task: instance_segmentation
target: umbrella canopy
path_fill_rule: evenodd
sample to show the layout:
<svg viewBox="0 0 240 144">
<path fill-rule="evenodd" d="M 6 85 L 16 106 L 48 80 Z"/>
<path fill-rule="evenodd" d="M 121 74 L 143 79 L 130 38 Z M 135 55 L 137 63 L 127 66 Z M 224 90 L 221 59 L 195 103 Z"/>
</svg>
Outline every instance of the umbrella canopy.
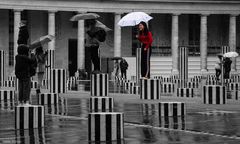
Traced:
<svg viewBox="0 0 240 144">
<path fill-rule="evenodd" d="M 147 14 L 143 12 L 132 12 L 128 14 L 121 18 L 121 19 L 118 23 L 118 25 L 122 27 L 127 26 L 133 26 L 137 25 L 142 21 L 147 22 L 153 18 Z"/>
<path fill-rule="evenodd" d="M 50 35 L 46 35 L 44 36 L 43 36 L 36 40 L 32 43 L 31 43 L 29 47 L 30 49 L 34 49 L 43 45 L 53 40 L 54 38 L 54 36 Z"/>
<path fill-rule="evenodd" d="M 86 20 L 87 19 L 95 19 L 101 17 L 97 14 L 95 13 L 83 13 L 85 14 L 80 14 L 74 15 L 74 16 L 70 18 L 70 22 L 71 21 Z"/>
<path fill-rule="evenodd" d="M 229 57 L 229 58 L 233 57 L 237 57 L 238 55 L 238 53 L 236 52 L 228 52 L 224 54 L 223 57 Z"/>
<path fill-rule="evenodd" d="M 111 31 L 112 29 L 109 28 L 101 22 L 97 20 L 96 19 L 96 23 L 95 27 L 98 28 L 105 30 L 107 33 L 107 31 Z"/>
<path fill-rule="evenodd" d="M 121 57 L 114 57 L 110 58 L 110 60 L 121 60 L 123 58 Z"/>
</svg>

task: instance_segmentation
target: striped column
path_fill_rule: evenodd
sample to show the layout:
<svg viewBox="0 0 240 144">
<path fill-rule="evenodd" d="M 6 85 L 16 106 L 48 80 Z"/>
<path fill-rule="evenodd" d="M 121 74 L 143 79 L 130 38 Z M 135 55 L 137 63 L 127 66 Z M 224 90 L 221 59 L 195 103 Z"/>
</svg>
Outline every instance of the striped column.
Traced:
<svg viewBox="0 0 240 144">
<path fill-rule="evenodd" d="M 90 89 L 91 93 L 91 96 L 108 96 L 109 92 L 109 78 L 108 74 L 100 73 L 102 74 L 92 74 L 91 77 L 91 82 L 90 86 L 91 85 Z"/>
<path fill-rule="evenodd" d="M 0 90 L 0 99 L 1 101 L 8 100 L 14 100 L 15 98 L 15 91 L 13 90 Z"/>
<path fill-rule="evenodd" d="M 185 103 L 179 102 L 160 102 L 158 105 L 159 110 L 158 111 L 160 117 L 165 116 L 165 117 L 172 116 L 174 117 L 179 116 L 185 116 L 186 114 L 186 108 Z"/>
<path fill-rule="evenodd" d="M 31 129 L 25 130 L 27 129 L 23 130 L 25 129 L 20 130 L 16 130 L 15 133 L 16 138 L 15 140 L 20 143 L 25 144 L 45 144 L 47 143 L 46 140 L 44 128 L 39 128 L 37 129 Z"/>
<path fill-rule="evenodd" d="M 193 93 L 194 95 L 193 90 L 195 89 L 191 88 L 178 88 L 177 91 L 177 97 L 193 97 Z"/>
<path fill-rule="evenodd" d="M 15 75 L 13 76 L 9 76 L 8 75 L 7 80 L 11 81 L 15 81 L 16 80 L 16 76 Z"/>
<path fill-rule="evenodd" d="M 215 85 L 206 85 L 204 86 L 203 87 L 203 103 L 206 104 L 225 104 L 226 102 L 226 90 L 225 86 Z"/>
<path fill-rule="evenodd" d="M 90 112 L 113 112 L 113 107 L 114 109 L 113 103 L 114 105 L 113 98 L 111 97 L 90 97 L 90 101 L 89 105 L 90 103 L 89 109 L 90 107 Z"/>
<path fill-rule="evenodd" d="M 66 70 L 64 69 L 51 69 L 50 72 L 50 93 L 65 93 L 66 91 Z"/>
<path fill-rule="evenodd" d="M 7 80 L 8 81 L 4 81 L 4 87 L 15 87 L 15 81 L 11 81 Z"/>
<path fill-rule="evenodd" d="M 44 107 L 42 106 L 33 105 L 29 106 L 16 106 L 15 109 L 15 125 L 16 129 L 26 129 L 39 128 L 44 127 Z"/>
<path fill-rule="evenodd" d="M 156 79 L 140 79 L 140 98 L 143 99 L 160 99 L 160 95 L 161 89 L 160 91 L 161 87 L 161 83 L 160 80 Z"/>
<path fill-rule="evenodd" d="M 138 86 L 130 86 L 128 91 L 130 95 L 131 94 L 139 94 L 140 92 L 140 87 Z"/>
<path fill-rule="evenodd" d="M 53 105 L 54 103 L 54 105 L 58 104 L 59 98 L 59 94 L 57 93 L 41 93 L 38 97 L 38 104 L 41 105 Z"/>
<path fill-rule="evenodd" d="M 166 94 L 170 94 L 174 93 L 175 88 L 175 84 L 171 83 L 162 83 L 161 86 L 161 93 Z"/>
<path fill-rule="evenodd" d="M 31 81 L 31 88 L 33 89 L 37 89 L 38 83 L 38 81 Z"/>
<path fill-rule="evenodd" d="M 199 82 L 187 82 L 187 88 L 199 88 Z"/>
<path fill-rule="evenodd" d="M 230 52 L 230 47 L 228 46 L 221 46 L 221 50 L 222 54 L 229 52 Z"/>
<path fill-rule="evenodd" d="M 186 87 L 186 83 L 188 80 L 188 48 L 186 47 L 180 47 L 180 59 L 179 57 L 180 61 L 180 63 L 179 70 L 180 68 L 179 72 L 180 80 L 182 80 L 182 82 L 180 86 L 181 88 L 185 88 Z"/>
<path fill-rule="evenodd" d="M 64 116 L 68 115 L 67 101 L 65 99 L 61 100 L 60 96 L 59 98 L 59 102 L 61 103 L 54 105 L 54 104 L 46 106 L 44 106 L 45 110 L 45 113 L 55 115 L 64 115 Z"/>
<path fill-rule="evenodd" d="M 4 86 L 3 85 L 5 74 L 5 54 L 3 50 L 0 50 L 0 86 Z"/>
<path fill-rule="evenodd" d="M 1 110 L 14 111 L 15 105 L 15 100 L 13 99 L 3 99 L 5 100 L 1 100 L 0 103 L 0 108 Z"/>
<path fill-rule="evenodd" d="M 46 72 L 45 70 L 46 75 L 46 79 L 49 80 L 50 80 L 50 70 L 55 67 L 55 50 L 52 50 L 48 49 L 47 52 L 48 50 L 48 55 L 45 65 L 46 63 Z"/>
<path fill-rule="evenodd" d="M 124 137 L 123 129 L 124 125 L 123 118 L 123 113 L 109 112 L 105 112 L 100 113 L 89 113 L 88 120 L 88 138 L 89 142 L 97 142 L 95 143 L 104 142 L 109 142 L 122 140 Z"/>
<path fill-rule="evenodd" d="M 227 83 L 227 89 L 229 90 L 231 98 L 230 96 L 230 99 L 233 99 L 238 100 L 238 95 L 239 91 L 238 93 L 239 87 L 239 83 Z"/>
<path fill-rule="evenodd" d="M 131 88 L 129 87 L 136 86 L 136 82 L 125 82 L 124 85 L 124 89 L 127 90 Z"/>
</svg>

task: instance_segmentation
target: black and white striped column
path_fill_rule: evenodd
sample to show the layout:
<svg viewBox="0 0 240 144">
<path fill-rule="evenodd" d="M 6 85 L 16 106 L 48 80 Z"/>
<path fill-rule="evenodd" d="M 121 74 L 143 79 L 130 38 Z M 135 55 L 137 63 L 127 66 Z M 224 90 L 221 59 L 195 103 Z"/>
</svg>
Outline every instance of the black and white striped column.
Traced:
<svg viewBox="0 0 240 144">
<path fill-rule="evenodd" d="M 52 70 L 55 66 L 55 50 L 47 50 L 48 52 L 48 57 L 46 61 L 46 79 L 49 80 L 50 80 L 50 76 L 51 68 Z"/>
<path fill-rule="evenodd" d="M 187 82 L 187 88 L 199 88 L 199 82 Z"/>
<path fill-rule="evenodd" d="M 227 83 L 227 87 L 229 92 L 230 92 L 230 99 L 233 99 L 238 100 L 238 95 L 239 91 L 238 93 L 239 87 L 239 83 Z"/>
<path fill-rule="evenodd" d="M 161 86 L 161 93 L 166 94 L 173 94 L 175 89 L 175 84 L 171 83 L 162 83 Z"/>
<path fill-rule="evenodd" d="M 33 89 L 37 89 L 38 85 L 38 81 L 31 81 L 31 88 Z"/>
<path fill-rule="evenodd" d="M 8 81 L 4 81 L 4 87 L 15 87 L 15 81 L 11 81 L 7 80 Z"/>
<path fill-rule="evenodd" d="M 128 90 L 128 93 L 131 94 L 139 94 L 140 92 L 140 87 L 138 86 L 130 86 Z"/>
<path fill-rule="evenodd" d="M 50 72 L 51 76 L 50 74 L 50 93 L 65 93 L 66 91 L 66 70 L 64 69 L 51 69 Z"/>
<path fill-rule="evenodd" d="M 13 90 L 0 90 L 0 99 L 1 101 L 8 100 L 14 100 L 15 98 L 15 91 Z"/>
<path fill-rule="evenodd" d="M 109 92 L 109 78 L 108 74 L 102 73 L 100 74 L 91 74 L 91 81 L 90 88 L 91 96 L 108 96 Z"/>
<path fill-rule="evenodd" d="M 180 47 L 180 52 L 179 50 L 180 54 L 180 60 L 179 65 L 180 63 L 179 70 L 180 68 L 179 73 L 180 80 L 182 80 L 181 86 L 179 87 L 184 88 L 186 87 L 186 83 L 188 80 L 188 48 L 186 47 Z"/>
<path fill-rule="evenodd" d="M 123 129 L 124 125 L 123 118 L 123 113 L 115 112 L 99 112 L 97 113 L 89 113 L 88 118 L 88 138 L 89 142 L 109 142 L 122 140 L 124 137 Z"/>
<path fill-rule="evenodd" d="M 131 88 L 129 87 L 136 86 L 136 82 L 130 81 L 132 82 L 125 82 L 124 85 L 123 85 L 125 90 L 127 90 Z"/>
<path fill-rule="evenodd" d="M 3 99 L 5 100 L 1 100 L 0 103 L 0 108 L 1 110 L 14 111 L 15 105 L 15 100 L 13 99 Z"/>
<path fill-rule="evenodd" d="M 3 85 L 5 74 L 5 54 L 3 50 L 0 50 L 0 86 L 4 86 Z"/>
<path fill-rule="evenodd" d="M 113 98 L 111 97 L 90 97 L 90 101 L 89 106 L 90 112 L 113 112 L 114 104 Z"/>
<path fill-rule="evenodd" d="M 215 85 L 206 85 L 204 86 L 203 87 L 203 103 L 206 104 L 225 104 L 226 102 L 226 90 L 225 86 Z"/>
<path fill-rule="evenodd" d="M 230 52 L 230 47 L 228 46 L 221 46 L 221 50 L 222 54 L 229 52 Z"/>
<path fill-rule="evenodd" d="M 161 84 L 160 80 L 156 79 L 140 79 L 140 98 L 143 99 L 160 99 L 161 85 Z"/>
<path fill-rule="evenodd" d="M 37 129 L 28 129 L 16 130 L 15 132 L 16 140 L 18 143 L 25 144 L 45 144 L 47 143 L 46 140 L 44 128 L 39 128 Z"/>
<path fill-rule="evenodd" d="M 38 104 L 41 105 L 53 105 L 54 103 L 54 105 L 58 104 L 59 98 L 59 94 L 57 93 L 41 93 L 38 97 Z"/>
<path fill-rule="evenodd" d="M 194 95 L 193 90 L 195 89 L 191 88 L 178 88 L 177 91 L 177 97 L 193 97 L 194 96 L 193 93 Z"/>
<path fill-rule="evenodd" d="M 32 105 L 28 106 L 16 106 L 15 109 L 15 125 L 16 129 L 26 129 L 39 128 L 44 127 L 44 106 Z"/>
<path fill-rule="evenodd" d="M 167 116 L 165 117 L 171 116 L 175 117 L 176 116 L 185 116 L 186 114 L 186 108 L 185 103 L 179 102 L 160 102 L 158 105 L 159 110 L 158 112 L 160 117 L 163 116 Z"/>
</svg>

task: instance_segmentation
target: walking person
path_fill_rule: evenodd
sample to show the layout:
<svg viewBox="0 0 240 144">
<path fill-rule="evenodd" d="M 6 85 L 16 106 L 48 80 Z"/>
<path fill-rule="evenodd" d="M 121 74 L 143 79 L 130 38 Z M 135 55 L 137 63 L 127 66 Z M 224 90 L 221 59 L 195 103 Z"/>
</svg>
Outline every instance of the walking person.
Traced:
<svg viewBox="0 0 240 144">
<path fill-rule="evenodd" d="M 127 73 L 128 65 L 127 61 L 123 58 L 122 59 L 120 62 L 121 76 L 123 79 L 127 79 L 127 75 L 126 77 Z"/>
<path fill-rule="evenodd" d="M 36 91 L 37 95 L 42 92 L 40 90 L 42 86 L 42 81 L 44 76 L 46 65 L 45 65 L 47 58 L 48 53 L 46 50 L 44 53 L 42 46 L 39 47 L 38 48 L 37 46 L 35 55 L 37 62 L 37 71 L 38 85 Z"/>
<path fill-rule="evenodd" d="M 17 43 L 18 45 L 23 44 L 28 45 L 29 33 L 27 27 L 27 21 L 25 20 L 21 20 L 20 24 L 18 25 L 20 25 L 19 30 Z"/>
<path fill-rule="evenodd" d="M 151 49 L 151 45 L 153 41 L 152 34 L 148 29 L 147 24 L 144 22 L 140 22 L 138 26 L 139 30 L 139 34 L 136 36 L 141 43 L 141 76 L 146 79 L 150 78 L 150 63 Z"/>
<path fill-rule="evenodd" d="M 223 61 L 224 65 L 223 63 L 224 67 L 224 79 L 229 79 L 230 78 L 231 64 L 232 62 L 230 58 L 226 57 L 225 59 L 224 57 L 224 63 Z"/>
<path fill-rule="evenodd" d="M 221 75 L 221 71 L 222 65 L 221 67 L 222 59 L 222 55 L 219 55 L 217 56 L 218 58 L 215 64 L 215 65 L 216 79 L 219 80 L 220 80 L 219 77 Z"/>
<path fill-rule="evenodd" d="M 25 104 L 29 104 L 29 100 L 31 88 L 31 80 L 30 78 L 35 74 L 31 72 L 32 67 L 36 62 L 34 57 L 31 53 L 31 57 L 29 57 L 29 49 L 27 45 L 20 44 L 17 49 L 18 54 L 16 56 L 15 61 L 16 59 L 15 70 L 15 74 L 19 81 L 18 94 L 18 99 L 21 105 Z"/>
</svg>

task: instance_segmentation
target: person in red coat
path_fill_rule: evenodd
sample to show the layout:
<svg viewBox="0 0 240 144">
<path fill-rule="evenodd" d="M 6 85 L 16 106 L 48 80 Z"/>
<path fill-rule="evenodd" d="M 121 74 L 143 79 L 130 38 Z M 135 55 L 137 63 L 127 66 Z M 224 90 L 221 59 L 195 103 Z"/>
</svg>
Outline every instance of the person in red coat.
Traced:
<svg viewBox="0 0 240 144">
<path fill-rule="evenodd" d="M 147 24 L 144 22 L 140 22 L 138 26 L 139 30 L 139 34 L 136 36 L 141 43 L 141 76 L 144 78 L 150 78 L 150 63 L 151 49 L 151 45 L 153 41 L 152 34 L 148 29 Z"/>
</svg>

